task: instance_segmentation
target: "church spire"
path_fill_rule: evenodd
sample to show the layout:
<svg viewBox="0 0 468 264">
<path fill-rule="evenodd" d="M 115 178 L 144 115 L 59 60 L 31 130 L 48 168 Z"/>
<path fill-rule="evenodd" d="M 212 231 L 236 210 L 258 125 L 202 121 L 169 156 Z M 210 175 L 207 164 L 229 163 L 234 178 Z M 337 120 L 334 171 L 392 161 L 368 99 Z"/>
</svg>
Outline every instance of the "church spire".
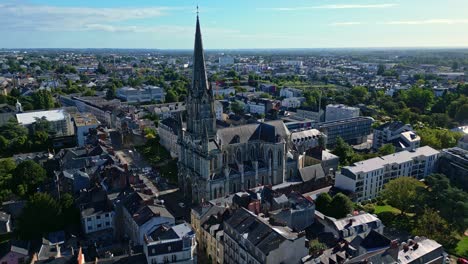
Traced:
<svg viewBox="0 0 468 264">
<path fill-rule="evenodd" d="M 194 91 L 201 92 L 208 89 L 208 84 L 206 72 L 205 62 L 203 48 L 201 32 L 199 19 L 198 12 L 198 6 L 197 9 L 197 18 L 196 25 L 195 42 L 194 46 L 193 65 L 193 85 L 192 87 Z"/>
</svg>

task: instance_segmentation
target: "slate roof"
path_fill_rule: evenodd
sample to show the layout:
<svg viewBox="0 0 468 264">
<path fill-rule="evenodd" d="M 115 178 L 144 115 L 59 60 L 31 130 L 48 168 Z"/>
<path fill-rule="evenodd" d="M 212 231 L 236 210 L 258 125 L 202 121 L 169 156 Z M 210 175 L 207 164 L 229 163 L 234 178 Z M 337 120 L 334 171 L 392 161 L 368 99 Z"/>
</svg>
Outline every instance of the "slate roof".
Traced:
<svg viewBox="0 0 468 264">
<path fill-rule="evenodd" d="M 220 129 L 217 132 L 217 136 L 221 141 L 221 145 L 226 145 L 236 143 L 246 143 L 250 141 L 259 140 L 269 142 L 276 142 L 277 135 L 283 138 L 289 135 L 289 132 L 286 127 L 282 121 L 278 120 L 279 121 L 274 121 L 263 123 L 250 124 L 226 128 Z"/>
<path fill-rule="evenodd" d="M 381 125 L 374 129 L 377 130 L 383 130 L 387 129 L 391 131 L 395 131 L 400 129 L 401 128 L 406 125 L 406 124 L 400 121 L 397 121 L 393 122 L 389 122 Z"/>
<path fill-rule="evenodd" d="M 305 167 L 299 169 L 299 173 L 301 177 L 301 179 L 305 182 L 312 180 L 316 180 L 324 178 L 326 176 L 322 166 L 320 165 L 322 164 L 316 164 L 314 165 L 313 165 Z"/>
</svg>

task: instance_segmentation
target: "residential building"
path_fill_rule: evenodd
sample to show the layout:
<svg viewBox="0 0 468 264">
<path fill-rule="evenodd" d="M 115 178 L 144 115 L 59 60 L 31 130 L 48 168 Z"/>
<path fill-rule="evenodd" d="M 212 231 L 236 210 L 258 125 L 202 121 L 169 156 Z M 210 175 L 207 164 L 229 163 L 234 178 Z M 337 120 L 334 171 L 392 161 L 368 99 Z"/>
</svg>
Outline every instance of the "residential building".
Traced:
<svg viewBox="0 0 468 264">
<path fill-rule="evenodd" d="M 299 193 L 295 192 L 292 192 L 287 195 L 287 202 L 283 208 L 275 210 L 269 212 L 271 218 L 273 222 L 278 223 L 284 224 L 296 232 L 304 231 L 308 227 L 314 223 L 315 208 L 315 204 L 311 200 L 307 199 Z"/>
<path fill-rule="evenodd" d="M 31 127 L 39 120 L 44 119 L 48 121 L 50 125 L 50 129 L 54 132 L 54 136 L 66 136 L 73 135 L 73 129 L 70 114 L 64 109 L 53 109 L 55 110 L 37 111 L 25 112 L 21 113 L 17 113 L 16 116 L 18 123 L 26 127 Z"/>
<path fill-rule="evenodd" d="M 219 57 L 218 62 L 220 66 L 223 66 L 230 65 L 234 64 L 234 58 L 230 56 L 226 55 L 224 56 Z"/>
<path fill-rule="evenodd" d="M 73 123 L 74 123 L 75 135 L 77 139 L 77 147 L 81 147 L 85 146 L 85 141 L 90 129 L 94 129 L 98 127 L 100 123 L 93 114 L 89 113 L 75 113 L 71 115 Z"/>
<path fill-rule="evenodd" d="M 67 170 L 62 170 L 54 172 L 56 176 L 56 181 L 58 185 L 58 189 L 62 192 L 73 194 L 77 194 L 82 190 L 88 189 L 90 185 L 90 178 L 89 174 L 85 172 L 78 169 L 69 169 Z"/>
<path fill-rule="evenodd" d="M 222 215 L 226 211 L 225 207 L 218 206 L 213 204 L 209 202 L 205 202 L 191 209 L 191 224 L 196 234 L 197 243 L 199 248 L 203 249 L 207 248 L 211 248 L 210 243 L 213 240 L 207 235 L 211 234 L 205 234 L 203 227 L 210 218 L 212 216 Z"/>
<path fill-rule="evenodd" d="M 118 89 L 116 96 L 121 99 L 129 103 L 151 102 L 152 101 L 160 102 L 164 102 L 165 98 L 165 93 L 164 89 L 156 86 L 144 85 L 146 86 L 136 88 L 130 87 L 123 87 Z"/>
<path fill-rule="evenodd" d="M 314 111 L 310 109 L 302 108 L 296 110 L 296 116 L 307 119 L 312 120 L 316 122 L 321 122 L 324 120 L 324 116 L 325 112 L 321 109 L 318 111 Z"/>
<path fill-rule="evenodd" d="M 375 198 L 383 188 L 384 184 L 393 179 L 404 176 L 409 176 L 417 179 L 421 179 L 436 171 L 436 165 L 440 155 L 440 152 L 428 146 L 424 146 L 411 151 L 404 151 L 382 157 L 378 157 L 354 163 L 352 166 L 347 166 L 342 168 L 340 173 L 336 174 L 335 187 L 340 189 L 350 191 L 354 194 L 354 199 L 359 202 Z"/>
<path fill-rule="evenodd" d="M 364 239 L 372 230 L 380 234 L 383 234 L 384 226 L 379 218 L 378 219 L 375 215 L 363 212 L 356 215 L 348 216 L 340 219 L 336 219 L 325 215 L 320 212 L 316 211 L 316 220 L 324 226 L 323 232 L 327 233 L 331 233 L 337 240 L 344 239 L 350 241 L 354 240 L 358 236 Z"/>
<path fill-rule="evenodd" d="M 102 188 L 98 187 L 94 187 L 89 190 L 82 191 L 77 199 L 77 203 L 80 210 L 81 222 L 84 233 L 88 236 L 93 233 L 102 231 L 107 230 L 106 235 L 112 237 L 114 232 L 114 219 L 115 213 L 113 205 L 107 196 L 107 192 Z M 99 233 L 103 235 L 103 232 Z"/>
<path fill-rule="evenodd" d="M 336 140 L 340 137 L 346 142 L 350 144 L 360 144 L 366 142 L 368 136 L 371 132 L 371 126 L 374 121 L 371 117 L 355 117 L 353 118 L 345 119 L 325 122 L 317 124 L 317 129 L 324 133 L 327 137 L 327 147 L 332 147 L 336 145 Z"/>
<path fill-rule="evenodd" d="M 179 126 L 179 122 L 173 118 L 171 117 L 159 121 L 158 129 L 159 143 L 169 151 L 172 157 L 177 157 L 179 153 L 179 146 L 177 143 L 179 131 L 180 131 Z"/>
<path fill-rule="evenodd" d="M 125 236 L 129 238 L 134 245 L 144 245 L 144 236 L 151 233 L 162 225 L 167 225 L 171 226 L 175 224 L 175 218 L 165 207 L 160 201 L 155 199 L 153 195 L 149 195 L 138 192 L 133 192 L 122 200 L 121 214 L 119 216 L 121 217 L 120 226 L 125 234 Z"/>
<path fill-rule="evenodd" d="M 299 89 L 294 88 L 290 88 L 286 87 L 280 90 L 280 97 L 290 98 L 295 97 L 302 97 L 303 93 L 303 91 Z"/>
<path fill-rule="evenodd" d="M 325 117 L 325 122 L 339 120 L 352 118 L 359 117 L 360 109 L 356 107 L 352 107 L 341 104 L 330 104 L 326 106 Z"/>
<path fill-rule="evenodd" d="M 398 253 L 398 263 L 407 264 L 432 263 L 436 263 L 445 264 L 448 254 L 444 252 L 443 246 L 433 240 L 429 239 L 425 237 L 414 237 L 414 238 L 402 243 L 402 245 Z"/>
<path fill-rule="evenodd" d="M 308 254 L 308 249 L 306 245 L 305 234 L 301 233 L 293 232 L 289 227 L 280 225 L 271 224 L 269 220 L 260 216 L 257 216 L 244 208 L 241 208 L 234 211 L 232 216 L 224 222 L 224 263 L 228 264 L 235 263 L 266 263 L 270 264 L 281 263 L 300 263 L 302 258 Z"/>
<path fill-rule="evenodd" d="M 445 149 L 441 150 L 441 154 L 440 159 L 438 163 L 438 172 L 445 174 L 450 179 L 450 183 L 468 192 L 468 150 L 463 149 L 455 147 L 453 148 Z"/>
<path fill-rule="evenodd" d="M 214 105 L 215 107 L 216 119 L 222 121 L 224 121 L 225 120 L 224 115 L 223 108 L 223 104 L 219 101 L 215 101 Z"/>
<path fill-rule="evenodd" d="M 0 263 L 11 264 L 21 264 L 26 263 L 29 257 L 29 246 L 30 248 L 29 242 L 24 241 L 10 240 L 11 241 L 4 242 L 0 244 Z"/>
<path fill-rule="evenodd" d="M 305 130 L 291 133 L 291 141 L 294 145 L 298 151 L 299 153 L 303 153 L 321 145 L 324 147 L 326 144 L 327 138 L 325 134 L 316 129 L 308 129 L 310 130 Z"/>
<path fill-rule="evenodd" d="M 288 108 L 299 108 L 304 101 L 305 101 L 305 98 L 303 97 L 288 97 L 290 98 L 286 98 L 281 101 L 281 106 Z"/>
<path fill-rule="evenodd" d="M 397 151 L 406 150 L 413 150 L 420 146 L 420 138 L 412 128 L 410 124 L 405 124 L 399 121 L 391 122 L 381 125 L 373 130 L 373 149 L 377 150 L 382 146 L 386 144 L 390 144 L 394 146 Z"/>
<path fill-rule="evenodd" d="M 196 254 L 196 245 L 195 234 L 188 223 L 185 223 L 173 226 L 161 225 L 153 231 L 145 236 L 145 241 L 143 248 L 148 264 L 180 263 L 186 264 L 193 263 L 197 263 Z"/>
</svg>

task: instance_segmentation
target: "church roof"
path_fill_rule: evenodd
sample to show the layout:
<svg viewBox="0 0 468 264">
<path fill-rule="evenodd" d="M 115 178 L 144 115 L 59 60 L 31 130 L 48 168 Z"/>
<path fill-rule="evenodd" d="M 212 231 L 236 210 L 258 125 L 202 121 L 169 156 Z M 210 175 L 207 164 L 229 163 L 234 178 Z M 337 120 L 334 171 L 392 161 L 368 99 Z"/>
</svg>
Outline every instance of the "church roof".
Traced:
<svg viewBox="0 0 468 264">
<path fill-rule="evenodd" d="M 225 145 L 237 143 L 244 143 L 255 140 L 259 140 L 269 142 L 275 142 L 278 135 L 283 138 L 290 134 L 282 121 L 273 121 L 271 122 L 250 124 L 226 128 L 218 130 L 217 133 L 218 139 L 222 140 L 221 141 L 221 145 Z"/>
</svg>

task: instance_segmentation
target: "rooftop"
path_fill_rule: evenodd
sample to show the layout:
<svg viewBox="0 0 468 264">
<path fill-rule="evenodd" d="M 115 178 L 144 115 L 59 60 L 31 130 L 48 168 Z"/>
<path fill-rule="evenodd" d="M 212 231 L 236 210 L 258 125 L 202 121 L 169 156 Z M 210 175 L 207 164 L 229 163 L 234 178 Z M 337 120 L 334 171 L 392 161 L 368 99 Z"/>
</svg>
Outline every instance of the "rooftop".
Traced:
<svg viewBox="0 0 468 264">
<path fill-rule="evenodd" d="M 34 123 L 39 119 L 46 118 L 47 120 L 52 122 L 57 121 L 64 120 L 65 118 L 65 113 L 64 109 L 53 109 L 55 110 L 39 111 L 20 113 L 16 114 L 17 119 L 19 124 L 25 125 L 29 125 Z"/>
</svg>

